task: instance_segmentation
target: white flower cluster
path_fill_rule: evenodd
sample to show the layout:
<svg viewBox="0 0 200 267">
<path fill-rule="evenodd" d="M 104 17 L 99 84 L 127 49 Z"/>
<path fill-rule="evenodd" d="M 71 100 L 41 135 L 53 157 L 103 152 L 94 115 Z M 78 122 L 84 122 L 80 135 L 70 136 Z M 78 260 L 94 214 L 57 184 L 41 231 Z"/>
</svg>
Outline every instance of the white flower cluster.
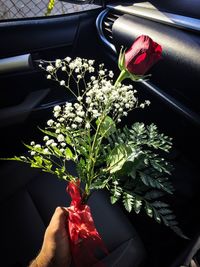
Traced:
<svg viewBox="0 0 200 267">
<path fill-rule="evenodd" d="M 105 69 L 104 64 L 99 64 L 98 75 L 96 76 L 91 76 L 90 81 L 86 84 L 85 79 L 83 84 L 86 87 L 80 91 L 78 83 L 85 78 L 86 72 L 92 73 L 95 71 L 94 66 L 94 60 L 89 60 L 78 58 L 73 60 L 69 57 L 67 57 L 63 60 L 58 59 L 52 63 L 50 61 L 45 69 L 48 73 L 47 79 L 55 79 L 62 86 L 69 86 L 69 82 L 72 75 L 74 80 L 76 82 L 78 89 L 77 96 L 73 89 L 68 88 L 76 97 L 76 102 L 72 103 L 67 103 L 61 107 L 58 105 L 54 107 L 53 114 L 54 118 L 47 121 L 47 125 L 50 130 L 55 133 L 55 137 L 45 135 L 44 140 L 45 144 L 42 146 L 33 142 L 30 144 L 33 148 L 30 154 L 34 155 L 38 152 L 48 155 L 48 154 L 59 153 L 63 154 L 67 146 L 66 139 L 69 132 L 75 140 L 76 132 L 81 130 L 82 132 L 87 131 L 95 127 L 95 122 L 97 118 L 108 115 L 116 122 L 120 122 L 122 117 L 127 115 L 130 110 L 138 107 L 143 108 L 151 103 L 147 100 L 139 105 L 136 96 L 135 97 L 136 92 L 131 85 L 125 85 L 121 84 L 113 85 L 112 79 L 114 75 L 112 71 Z M 67 81 L 58 78 L 57 72 L 59 69 L 62 72 L 67 72 Z"/>
<path fill-rule="evenodd" d="M 68 131 L 69 130 L 74 130 L 82 128 L 85 121 L 85 113 L 83 105 L 81 102 L 82 98 L 80 97 L 78 97 L 78 98 L 80 102 L 79 103 L 77 102 L 73 104 L 71 103 L 66 103 L 62 108 L 59 106 L 55 106 L 54 109 L 53 114 L 54 112 L 55 121 L 51 120 L 50 119 L 47 123 L 48 126 L 53 127 L 57 130 L 54 131 L 58 134 L 59 134 L 61 130 L 59 129 L 61 128 Z"/>
<path fill-rule="evenodd" d="M 91 113 L 93 118 L 99 117 L 103 112 L 108 114 L 112 114 L 113 120 L 117 119 L 119 121 L 122 116 L 126 116 L 128 111 L 132 110 L 136 106 L 137 102 L 135 95 L 136 91 L 132 89 L 132 85 L 128 85 L 128 86 L 120 84 L 118 86 L 114 86 L 110 80 L 103 79 L 100 81 L 93 78 L 91 88 L 87 92 L 85 101 L 87 105 L 87 111 Z"/>
<path fill-rule="evenodd" d="M 41 61 L 40 67 L 44 69 L 44 70 L 48 72 L 47 79 L 50 79 L 57 80 L 57 74 L 58 70 L 61 70 L 62 72 L 66 72 L 69 76 L 73 74 L 71 73 L 75 73 L 76 74 L 76 78 L 79 80 L 84 76 L 86 72 L 93 73 L 95 70 L 93 64 L 94 66 L 94 60 L 89 60 L 78 57 L 73 60 L 69 57 L 66 57 L 64 60 L 58 59 L 57 58 L 55 62 L 46 62 L 49 64 L 45 67 L 43 67 L 43 63 L 47 63 Z M 60 80 L 60 84 L 61 86 L 65 86 L 66 82 L 65 80 Z"/>
</svg>

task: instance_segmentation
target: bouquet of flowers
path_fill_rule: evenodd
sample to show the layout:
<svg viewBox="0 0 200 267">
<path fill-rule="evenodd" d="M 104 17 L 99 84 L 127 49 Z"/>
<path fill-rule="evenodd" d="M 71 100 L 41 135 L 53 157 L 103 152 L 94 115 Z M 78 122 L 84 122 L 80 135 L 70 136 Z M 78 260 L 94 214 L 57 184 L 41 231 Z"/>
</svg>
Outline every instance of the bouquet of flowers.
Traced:
<svg viewBox="0 0 200 267">
<path fill-rule="evenodd" d="M 146 78 L 145 73 L 161 58 L 162 48 L 149 37 L 141 35 L 136 40 L 128 51 L 121 50 L 118 64 L 121 72 L 115 83 L 113 79 L 114 73 L 104 68 L 104 64 L 100 64 L 96 72 L 94 60 L 79 58 L 72 59 L 68 57 L 62 60 L 58 59 L 54 62 L 41 61 L 39 66 L 47 72 L 47 78 L 57 82 L 74 96 L 74 102 L 69 102 L 62 106 L 55 106 L 53 112 L 53 118 L 47 121 L 47 127 L 41 130 L 44 135 L 42 144 L 38 144 L 33 141 L 27 146 L 30 156 L 18 156 L 11 159 L 27 163 L 34 168 L 39 168 L 60 178 L 69 181 L 67 191 L 72 199 L 71 205 L 68 209 L 69 213 L 68 225 L 71 240 L 72 254 L 76 255 L 81 252 L 82 244 L 92 251 L 96 245 L 107 251 L 95 227 L 87 201 L 93 190 L 105 189 L 109 191 L 112 205 L 121 199 L 127 212 L 135 211 L 137 214 L 142 210 L 150 217 L 154 218 L 158 223 L 162 222 L 183 237 L 183 235 L 168 204 L 160 200 L 163 194 L 173 194 L 173 187 L 169 179 L 172 167 L 160 154 L 168 153 L 172 145 L 171 138 L 159 132 L 157 126 L 153 124 L 147 125 L 143 123 L 135 122 L 131 127 L 123 126 L 121 122 L 124 116 L 134 109 L 143 108 L 151 103 L 147 100 L 140 104 L 137 94 L 132 85 L 122 84 L 123 80 L 128 78 L 134 81 L 139 81 Z M 68 169 L 67 161 L 73 161 L 76 166 L 77 176 L 73 176 Z"/>
</svg>

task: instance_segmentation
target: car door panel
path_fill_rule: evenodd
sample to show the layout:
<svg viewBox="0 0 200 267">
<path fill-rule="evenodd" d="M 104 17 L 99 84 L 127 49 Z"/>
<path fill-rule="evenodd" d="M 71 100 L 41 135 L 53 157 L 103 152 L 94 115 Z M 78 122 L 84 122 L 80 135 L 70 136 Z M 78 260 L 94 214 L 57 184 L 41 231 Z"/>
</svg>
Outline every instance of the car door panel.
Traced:
<svg viewBox="0 0 200 267">
<path fill-rule="evenodd" d="M 51 116 L 52 108 L 54 105 L 63 103 L 70 100 L 71 96 L 67 94 L 65 89 L 60 87 L 55 83 L 46 79 L 46 74 L 38 67 L 39 59 L 50 60 L 54 60 L 58 58 L 63 58 L 67 56 L 83 56 L 88 57 L 88 50 L 91 57 L 95 57 L 100 45 L 97 41 L 97 36 L 95 24 L 95 20 L 101 9 L 97 9 L 66 15 L 38 18 L 13 20 L 0 23 L 0 32 L 1 36 L 0 51 L 0 65 L 3 70 L 0 74 L 0 82 L 1 86 L 0 95 L 0 118 L 1 138 L 0 145 L 3 151 L 5 147 L 9 155 L 10 147 L 21 147 L 22 135 L 26 135 L 29 140 L 35 133 L 34 126 L 43 125 L 47 119 Z M 24 133 L 21 132 L 23 127 Z"/>
<path fill-rule="evenodd" d="M 1 55 L 0 63 L 2 71 L 0 71 L 0 80 L 1 86 L 0 99 L 0 114 L 1 112 L 1 108 L 8 108 L 9 106 L 13 108 L 23 102 L 29 93 L 33 91 L 47 89 L 49 86 L 44 74 L 41 74 L 41 70 L 37 67 L 33 68 L 34 61 L 41 59 L 54 60 L 61 57 L 71 56 L 79 49 L 78 53 L 84 52 L 84 47 L 79 45 L 79 37 L 77 33 L 80 35 L 80 31 L 88 30 L 88 22 L 91 26 L 95 20 L 98 10 L 92 10 L 90 11 L 70 15 L 47 18 L 32 19 L 4 22 L 0 23 L 0 33 L 2 37 L 0 45 Z M 96 41 L 94 33 L 95 25 L 94 28 L 90 27 L 91 36 L 90 43 L 87 44 L 88 48 Z M 18 64 L 15 62 L 8 63 L 10 57 L 15 57 L 18 56 L 17 60 L 21 58 L 23 62 Z M 31 58 L 32 64 L 28 62 Z"/>
</svg>

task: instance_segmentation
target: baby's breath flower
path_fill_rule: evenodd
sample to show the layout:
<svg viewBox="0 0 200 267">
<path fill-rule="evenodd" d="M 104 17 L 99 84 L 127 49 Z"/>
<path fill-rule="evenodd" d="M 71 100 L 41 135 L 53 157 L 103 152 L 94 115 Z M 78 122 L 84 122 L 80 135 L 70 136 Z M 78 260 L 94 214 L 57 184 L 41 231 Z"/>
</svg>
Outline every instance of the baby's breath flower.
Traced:
<svg viewBox="0 0 200 267">
<path fill-rule="evenodd" d="M 86 122 L 85 127 L 86 129 L 90 129 L 90 123 L 88 122 Z"/>
<path fill-rule="evenodd" d="M 58 142 L 63 142 L 65 139 L 63 135 L 61 134 L 60 133 L 57 137 Z"/>
<path fill-rule="evenodd" d="M 66 71 L 66 66 L 63 66 L 62 69 L 62 71 Z"/>
<path fill-rule="evenodd" d="M 81 117 L 84 117 L 85 113 L 84 111 L 77 111 L 77 113 L 76 114 Z"/>
<path fill-rule="evenodd" d="M 35 145 L 35 142 L 33 141 L 31 141 L 30 145 L 33 146 Z"/>
<path fill-rule="evenodd" d="M 63 147 L 67 146 L 66 145 L 66 143 L 62 142 L 60 145 Z"/>
<path fill-rule="evenodd" d="M 77 99 L 79 102 L 82 101 L 82 97 L 80 96 L 78 96 Z"/>
<path fill-rule="evenodd" d="M 141 103 L 140 106 L 140 108 L 145 108 L 145 104 L 143 103 Z"/>
<path fill-rule="evenodd" d="M 75 65 L 72 61 L 69 65 L 69 68 L 73 70 L 75 67 Z"/>
<path fill-rule="evenodd" d="M 33 156 L 37 153 L 35 151 L 31 151 L 30 155 L 31 154 Z"/>
<path fill-rule="evenodd" d="M 55 65 L 57 68 L 61 67 L 62 63 L 61 59 L 56 59 Z"/>
<path fill-rule="evenodd" d="M 145 100 L 145 104 L 148 106 L 152 103 L 148 100 Z"/>
<path fill-rule="evenodd" d="M 45 148 L 43 151 L 44 154 L 49 154 L 49 152 L 48 148 Z"/>
<path fill-rule="evenodd" d="M 71 58 L 69 57 L 65 57 L 67 58 L 63 59 L 69 63 L 71 60 Z"/>
<path fill-rule="evenodd" d="M 51 74 L 47 75 L 47 79 L 51 79 L 51 75 L 49 75 Z"/>
<path fill-rule="evenodd" d="M 57 134 L 61 133 L 60 132 L 60 129 L 56 129 L 55 132 Z"/>
<path fill-rule="evenodd" d="M 41 145 L 40 144 L 36 144 L 35 146 L 36 150 L 37 148 L 41 148 Z"/>
<path fill-rule="evenodd" d="M 88 69 L 90 74 L 91 73 L 94 72 L 95 69 L 94 68 L 90 66 Z"/>
<path fill-rule="evenodd" d="M 86 103 L 89 104 L 91 103 L 91 98 L 90 97 L 86 97 Z"/>
<path fill-rule="evenodd" d="M 54 141 L 51 145 L 52 147 L 56 147 L 57 145 L 56 141 L 55 143 Z"/>
<path fill-rule="evenodd" d="M 54 116 L 55 118 L 59 117 L 60 113 L 58 112 L 54 112 Z"/>
<path fill-rule="evenodd" d="M 131 107 L 130 106 L 129 103 L 126 103 L 125 106 L 127 109 Z"/>
<path fill-rule="evenodd" d="M 65 81 L 63 80 L 61 80 L 60 83 L 61 86 L 65 86 Z"/>
<path fill-rule="evenodd" d="M 62 117 L 57 120 L 60 122 L 64 122 L 66 120 Z"/>
<path fill-rule="evenodd" d="M 68 117 L 73 118 L 76 116 L 74 113 L 70 113 L 69 112 Z"/>
<path fill-rule="evenodd" d="M 49 137 L 48 136 L 44 136 L 43 140 L 46 141 L 50 140 L 49 139 Z"/>
<path fill-rule="evenodd" d="M 77 129 L 77 125 L 74 123 L 71 125 L 72 129 Z"/>
<path fill-rule="evenodd" d="M 54 141 L 53 139 L 49 139 L 51 140 L 47 140 L 46 144 L 47 146 L 51 145 Z"/>
<path fill-rule="evenodd" d="M 80 123 L 84 120 L 83 119 L 79 117 L 76 117 L 74 120 L 75 122 Z"/>
<path fill-rule="evenodd" d="M 101 70 L 100 69 L 99 73 L 101 76 L 105 75 L 105 71 Z"/>
<path fill-rule="evenodd" d="M 58 105 L 57 104 L 54 108 L 54 111 L 60 112 L 61 111 L 61 107 Z"/>
<path fill-rule="evenodd" d="M 114 77 L 114 75 L 113 71 L 109 71 L 109 77 L 112 78 Z"/>
<path fill-rule="evenodd" d="M 53 72 L 55 68 L 51 65 L 48 65 L 46 68 L 47 72 Z"/>
<path fill-rule="evenodd" d="M 47 121 L 47 125 L 49 126 L 52 126 L 54 123 L 55 122 L 51 119 Z"/>
<path fill-rule="evenodd" d="M 88 60 L 88 64 L 91 65 L 95 64 L 94 63 L 94 60 Z"/>
</svg>

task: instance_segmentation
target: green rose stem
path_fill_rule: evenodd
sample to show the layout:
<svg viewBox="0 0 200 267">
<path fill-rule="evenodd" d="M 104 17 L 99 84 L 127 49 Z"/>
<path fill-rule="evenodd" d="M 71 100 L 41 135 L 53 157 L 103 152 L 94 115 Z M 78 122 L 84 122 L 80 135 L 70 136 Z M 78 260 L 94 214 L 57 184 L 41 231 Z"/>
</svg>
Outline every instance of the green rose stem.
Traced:
<svg viewBox="0 0 200 267">
<path fill-rule="evenodd" d="M 150 74 L 146 75 L 136 75 L 134 74 L 129 72 L 128 70 L 124 68 L 124 69 L 121 70 L 121 72 L 118 77 L 114 85 L 115 86 L 116 86 L 124 80 L 128 78 L 135 82 L 140 82 L 150 76 L 151 76 Z"/>
<path fill-rule="evenodd" d="M 123 69 L 117 79 L 114 85 L 115 86 L 116 86 L 120 83 L 125 79 L 129 77 L 129 73 L 124 69 Z"/>
<path fill-rule="evenodd" d="M 92 181 L 94 177 L 94 169 L 96 161 L 96 159 L 98 156 L 99 148 L 101 143 L 102 142 L 98 143 L 98 147 L 97 145 L 97 141 L 100 129 L 102 124 L 105 119 L 106 115 L 105 114 L 101 114 L 104 116 L 102 116 L 100 121 L 97 127 L 93 142 L 91 148 L 91 153 L 88 164 L 88 183 L 86 183 L 85 188 L 85 192 L 82 198 L 83 198 L 83 203 L 86 203 L 90 195 L 90 189 Z"/>
<path fill-rule="evenodd" d="M 98 145 L 96 144 L 98 138 L 102 123 L 103 123 L 106 117 L 106 114 L 102 114 L 102 116 L 96 130 L 93 142 L 92 141 L 91 151 L 91 155 L 89 159 L 88 166 L 88 179 L 88 183 L 86 183 L 85 187 L 85 191 L 82 197 L 83 201 L 83 203 L 86 203 L 90 195 L 90 189 L 92 181 L 94 177 L 94 169 L 96 160 L 98 156 L 99 148 L 101 144 L 102 138 L 99 141 Z M 128 71 L 124 68 L 119 75 L 114 85 L 115 86 L 116 86 L 124 80 L 124 79 L 129 78 L 130 75 Z M 89 138 L 90 140 L 90 135 Z"/>
</svg>

